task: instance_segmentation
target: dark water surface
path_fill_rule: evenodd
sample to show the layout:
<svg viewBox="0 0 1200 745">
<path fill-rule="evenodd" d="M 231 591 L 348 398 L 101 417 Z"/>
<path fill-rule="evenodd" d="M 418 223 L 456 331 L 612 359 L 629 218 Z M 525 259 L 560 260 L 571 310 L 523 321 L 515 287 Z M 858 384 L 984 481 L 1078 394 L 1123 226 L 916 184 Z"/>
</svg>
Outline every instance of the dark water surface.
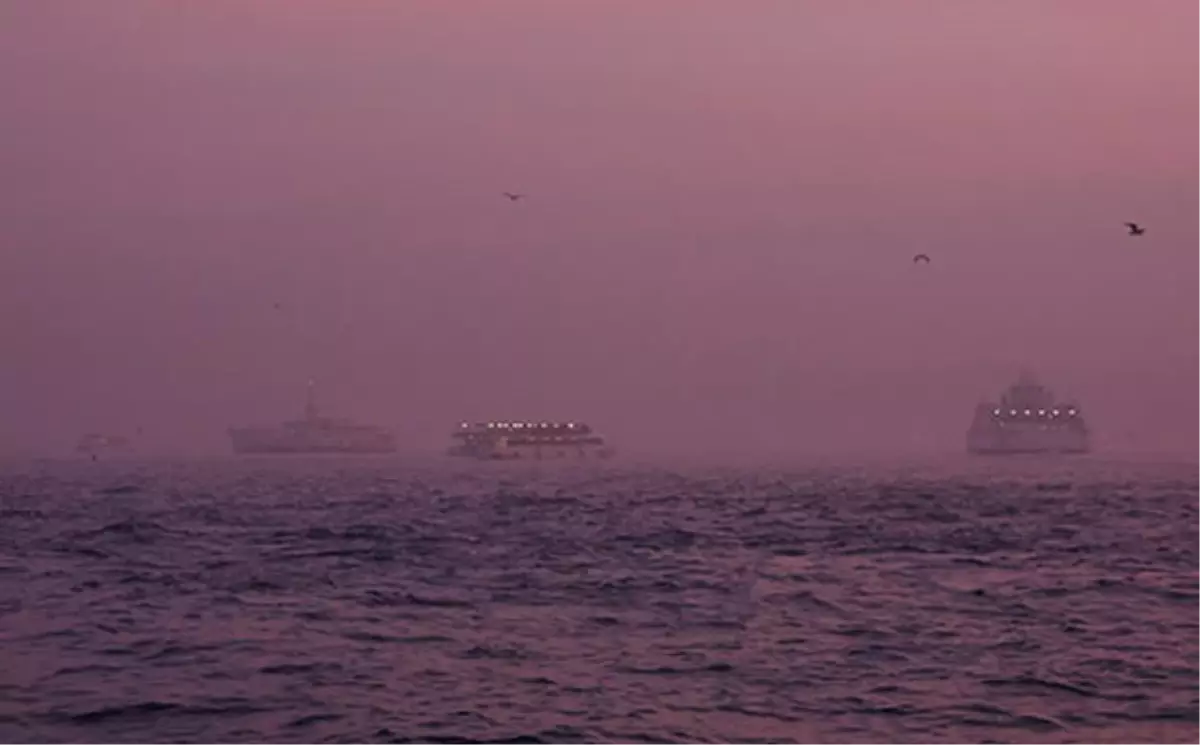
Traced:
<svg viewBox="0 0 1200 745">
<path fill-rule="evenodd" d="M 625 465 L 548 468 L 363 459 L 181 462 L 46 462 L 0 465 L 0 739 L 7 741 L 911 741 L 1196 741 L 1198 733 L 1197 467 L 1182 465 L 1006 460 L 901 469 L 661 469 Z"/>
</svg>

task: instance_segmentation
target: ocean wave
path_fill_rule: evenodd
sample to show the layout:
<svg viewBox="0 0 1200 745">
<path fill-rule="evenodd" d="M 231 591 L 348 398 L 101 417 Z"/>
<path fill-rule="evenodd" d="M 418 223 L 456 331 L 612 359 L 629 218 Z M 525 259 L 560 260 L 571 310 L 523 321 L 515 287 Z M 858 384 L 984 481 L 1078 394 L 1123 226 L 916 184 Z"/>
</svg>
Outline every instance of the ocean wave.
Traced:
<svg viewBox="0 0 1200 745">
<path fill-rule="evenodd" d="M 766 472 L 624 468 L 526 470 L 408 462 L 324 460 L 106 466 L 88 475 L 67 464 L 43 463 L 0 473 L 0 601 L 7 670 L 0 680 L 0 739 L 28 741 L 175 741 L 382 742 L 1197 741 L 1197 489 L 1195 469 L 1082 461 L 897 472 L 828 469 Z"/>
</svg>

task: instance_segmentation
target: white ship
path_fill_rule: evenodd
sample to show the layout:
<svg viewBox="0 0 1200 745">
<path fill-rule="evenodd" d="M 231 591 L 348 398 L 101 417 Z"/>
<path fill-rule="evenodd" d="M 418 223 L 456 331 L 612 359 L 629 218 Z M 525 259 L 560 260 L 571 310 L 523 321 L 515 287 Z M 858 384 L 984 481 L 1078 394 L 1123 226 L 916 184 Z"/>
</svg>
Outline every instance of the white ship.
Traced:
<svg viewBox="0 0 1200 745">
<path fill-rule="evenodd" d="M 304 418 L 285 422 L 277 425 L 230 428 L 229 434 L 234 452 L 238 454 L 313 454 L 324 453 L 367 454 L 390 453 L 397 449 L 394 434 L 385 428 L 351 421 L 324 417 L 318 413 L 313 391 L 313 384 L 310 380 Z"/>
<path fill-rule="evenodd" d="M 1080 407 L 1074 403 L 1058 401 L 1050 390 L 1038 384 L 1030 373 L 1025 373 L 1003 393 L 998 403 L 979 403 L 967 434 L 967 448 L 970 453 L 978 454 L 1057 453 L 1086 453 L 1090 451 L 1090 433 Z"/>
<path fill-rule="evenodd" d="M 615 453 L 603 437 L 584 422 L 551 422 L 491 421 L 477 423 L 461 422 L 457 430 L 451 434 L 453 443 L 448 451 L 448 455 L 492 460 L 603 459 L 611 458 Z"/>
</svg>

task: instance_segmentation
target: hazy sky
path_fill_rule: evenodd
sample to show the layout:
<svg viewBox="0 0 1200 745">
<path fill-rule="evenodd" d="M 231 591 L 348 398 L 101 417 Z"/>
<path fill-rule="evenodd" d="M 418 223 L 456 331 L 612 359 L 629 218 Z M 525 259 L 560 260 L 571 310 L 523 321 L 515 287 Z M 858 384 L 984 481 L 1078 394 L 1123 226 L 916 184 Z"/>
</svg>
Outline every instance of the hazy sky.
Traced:
<svg viewBox="0 0 1200 745">
<path fill-rule="evenodd" d="M 1025 366 L 1086 408 L 1101 447 L 1197 453 L 1198 4 L 1192 0 L 702 0 L 310 1 L 11 0 L 0 8 L 0 451 L 64 452 L 83 431 L 146 432 L 150 450 L 227 449 L 226 426 L 277 421 L 299 412 L 306 378 L 317 377 L 329 412 L 395 427 L 407 448 L 439 449 L 458 418 L 586 418 L 628 450 L 804 452 L 889 447 L 958 450 L 977 399 L 995 394 Z M 1123 221 L 1142 221 L 1146 236 L 1127 238 Z M 510 204 L 501 190 L 528 192 L 528 200 Z M 918 250 L 934 258 L 928 267 L 910 263 Z"/>
</svg>

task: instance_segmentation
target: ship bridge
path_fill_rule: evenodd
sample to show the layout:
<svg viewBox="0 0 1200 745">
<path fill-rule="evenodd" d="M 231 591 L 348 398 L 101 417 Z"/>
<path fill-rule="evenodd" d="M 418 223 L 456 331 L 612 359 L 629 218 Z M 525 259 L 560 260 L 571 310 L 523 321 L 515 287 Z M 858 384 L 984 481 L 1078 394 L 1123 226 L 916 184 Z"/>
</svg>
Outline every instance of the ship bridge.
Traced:
<svg viewBox="0 0 1200 745">
<path fill-rule="evenodd" d="M 982 403 L 977 406 L 976 419 L 990 418 L 1008 421 L 1024 420 L 1029 421 L 1047 419 L 1060 421 L 1071 420 L 1075 426 L 1082 426 L 1082 415 L 1077 404 L 1057 400 L 1052 391 L 1038 383 L 1031 373 L 1025 371 L 1017 381 L 1005 390 L 997 403 Z"/>
<path fill-rule="evenodd" d="M 1032 373 L 1025 371 L 1020 376 L 1017 382 L 1011 386 L 1001 395 L 1001 408 L 1021 410 L 1028 409 L 1053 409 L 1056 403 L 1053 392 L 1036 381 Z"/>
</svg>

